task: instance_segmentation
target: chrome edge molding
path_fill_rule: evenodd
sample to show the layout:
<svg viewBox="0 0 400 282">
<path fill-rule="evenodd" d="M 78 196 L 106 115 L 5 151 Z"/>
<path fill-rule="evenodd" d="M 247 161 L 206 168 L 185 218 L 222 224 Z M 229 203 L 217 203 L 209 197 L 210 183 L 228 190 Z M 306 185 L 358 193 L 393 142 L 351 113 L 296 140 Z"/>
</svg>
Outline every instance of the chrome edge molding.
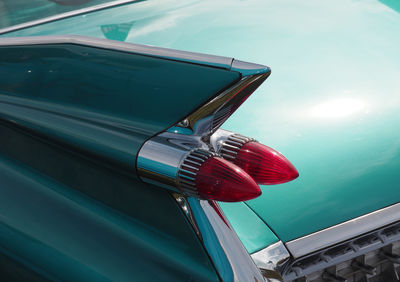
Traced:
<svg viewBox="0 0 400 282">
<path fill-rule="evenodd" d="M 133 2 L 137 2 L 139 0 L 119 0 L 117 1 L 113 1 L 85 8 L 79 9 L 72 11 L 63 13 L 37 20 L 35 20 L 16 25 L 0 29 L 0 34 L 2 34 L 23 29 L 26 28 L 38 25 L 71 17 L 108 8 L 126 4 Z"/>
<path fill-rule="evenodd" d="M 400 203 L 398 203 L 393 205 L 370 213 L 348 221 L 311 234 L 288 242 L 285 244 L 287 248 L 295 259 L 305 255 L 344 241 L 379 228 L 397 221 L 400 219 Z"/>
<path fill-rule="evenodd" d="M 233 229 L 224 215 L 217 202 L 213 201 L 201 200 L 191 197 L 187 197 L 177 194 L 173 194 L 176 200 L 179 204 L 190 222 L 198 234 L 201 241 L 212 260 L 222 281 L 265 281 L 262 274 L 244 247 Z"/>
<path fill-rule="evenodd" d="M 166 131 L 183 135 L 204 136 L 211 136 L 236 110 L 252 93 L 257 87 L 261 85 L 270 74 L 270 69 L 265 66 L 262 73 L 245 76 L 232 86 L 227 89 L 213 99 L 190 114 L 184 119 Z"/>
<path fill-rule="evenodd" d="M 260 268 L 263 275 L 267 278 L 271 280 L 276 279 L 274 280 L 283 281 L 281 274 L 284 268 L 289 261 L 290 257 L 291 257 L 284 244 L 280 241 L 277 242 L 257 252 L 252 254 L 251 256 L 256 265 Z"/>
</svg>

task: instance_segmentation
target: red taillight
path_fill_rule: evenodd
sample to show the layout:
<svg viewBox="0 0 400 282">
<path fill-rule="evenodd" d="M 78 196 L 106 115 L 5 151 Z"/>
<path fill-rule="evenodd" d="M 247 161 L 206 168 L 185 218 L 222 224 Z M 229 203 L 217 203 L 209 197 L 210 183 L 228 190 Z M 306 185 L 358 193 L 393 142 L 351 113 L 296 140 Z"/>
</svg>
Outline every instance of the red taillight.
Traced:
<svg viewBox="0 0 400 282">
<path fill-rule="evenodd" d="M 180 188 L 184 190 L 189 195 L 197 196 L 201 198 L 229 202 L 236 202 L 249 200 L 259 196 L 261 192 L 260 188 L 250 175 L 247 174 L 244 170 L 232 163 L 222 158 L 216 156 L 204 150 L 196 150 L 187 155 L 180 168 L 179 177 Z"/>
<path fill-rule="evenodd" d="M 296 179 L 299 175 L 296 169 L 282 154 L 271 148 L 256 142 L 252 141 L 246 143 L 241 147 L 233 161 L 233 163 L 240 167 L 250 175 L 257 183 L 267 185 L 284 183 Z"/>
<path fill-rule="evenodd" d="M 257 197 L 261 194 L 261 190 L 255 181 L 241 168 L 219 157 L 211 157 L 203 163 L 199 170 L 195 179 L 196 187 L 200 196 L 204 198 L 228 202 L 246 201 Z"/>
</svg>

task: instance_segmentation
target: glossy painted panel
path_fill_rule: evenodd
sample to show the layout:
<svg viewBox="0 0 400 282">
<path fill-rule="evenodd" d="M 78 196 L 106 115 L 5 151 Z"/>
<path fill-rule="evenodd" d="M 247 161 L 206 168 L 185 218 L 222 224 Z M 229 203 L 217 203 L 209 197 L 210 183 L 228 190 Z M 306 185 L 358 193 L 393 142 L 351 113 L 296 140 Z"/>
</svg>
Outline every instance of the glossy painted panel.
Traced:
<svg viewBox="0 0 400 282">
<path fill-rule="evenodd" d="M 171 196 L 165 191 L 157 191 L 147 185 L 136 182 L 131 189 L 136 193 L 125 193 L 126 200 L 153 220 L 141 220 L 137 218 L 138 214 L 121 213 L 72 189 L 2 155 L 0 159 L 0 176 L 1 182 L 0 213 L 1 217 L 0 232 L 0 251 L 18 261 L 37 273 L 51 280 L 84 281 L 130 281 L 134 280 L 147 281 L 181 281 L 196 280 L 217 281 L 218 277 L 196 236 Z M 115 186 L 121 186 L 121 180 L 116 175 L 112 180 Z M 161 214 L 152 210 L 153 205 L 163 209 Z M 93 188 L 102 189 L 98 186 Z"/>
<path fill-rule="evenodd" d="M 58 0 L 54 1 L 50 0 L 35 0 L 31 1 L 19 0 L 2 0 L 0 3 L 0 28 L 16 25 L 30 21 L 37 20 L 43 18 L 84 8 L 104 3 L 111 0 Z"/>
<path fill-rule="evenodd" d="M 141 55 L 70 44 L 46 44 L 48 45 L 0 47 L 0 72 L 8 75 L 0 75 L 0 112 L 3 117 L 73 146 L 131 169 L 135 169 L 136 154 L 146 139 L 172 125 L 239 78 L 239 73 L 212 67 Z"/>
<path fill-rule="evenodd" d="M 234 203 L 230 203 L 220 202 L 219 204 L 241 241 L 249 253 L 253 253 L 258 251 L 278 241 L 278 239 L 276 236 L 255 213 L 243 202 Z"/>
<path fill-rule="evenodd" d="M 224 128 L 253 137 L 283 153 L 298 169 L 300 177 L 292 183 L 271 187 L 263 187 L 263 195 L 249 204 L 271 227 L 281 240 L 287 241 L 400 201 L 400 191 L 397 176 L 400 166 L 400 132 L 398 128 L 400 120 L 400 90 L 398 80 L 400 73 L 400 32 L 400 15 L 396 6 L 387 1 L 366 0 L 312 1 L 300 2 L 291 0 L 207 1 L 160 1 L 151 0 L 122 7 L 89 14 L 4 35 L 9 36 L 36 35 L 68 33 L 122 39 L 126 41 L 227 56 L 271 66 L 272 75 L 225 124 Z M 125 35 L 116 37 L 109 30 L 110 24 Z"/>
<path fill-rule="evenodd" d="M 49 281 L 49 280 L 33 271 L 28 268 L 24 265 L 8 256 L 0 252 L 0 271 L 3 281 L 24 281 L 41 282 L 45 282 Z"/>
<path fill-rule="evenodd" d="M 400 12 L 400 2 L 395 0 L 378 0 L 382 3 L 386 5 L 392 9 L 398 12 Z"/>
</svg>

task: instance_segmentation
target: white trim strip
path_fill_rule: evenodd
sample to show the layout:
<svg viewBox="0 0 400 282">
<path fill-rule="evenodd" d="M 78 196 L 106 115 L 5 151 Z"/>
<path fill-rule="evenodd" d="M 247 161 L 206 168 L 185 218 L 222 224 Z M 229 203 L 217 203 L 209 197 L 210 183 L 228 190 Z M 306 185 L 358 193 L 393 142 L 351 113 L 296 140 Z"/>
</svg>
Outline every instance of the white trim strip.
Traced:
<svg viewBox="0 0 400 282">
<path fill-rule="evenodd" d="M 287 248 L 295 258 L 297 258 L 316 251 L 336 244 L 382 227 L 400 220 L 400 203 L 398 203 L 393 205 L 373 212 L 348 221 L 311 234 L 288 242 L 285 244 Z"/>
</svg>

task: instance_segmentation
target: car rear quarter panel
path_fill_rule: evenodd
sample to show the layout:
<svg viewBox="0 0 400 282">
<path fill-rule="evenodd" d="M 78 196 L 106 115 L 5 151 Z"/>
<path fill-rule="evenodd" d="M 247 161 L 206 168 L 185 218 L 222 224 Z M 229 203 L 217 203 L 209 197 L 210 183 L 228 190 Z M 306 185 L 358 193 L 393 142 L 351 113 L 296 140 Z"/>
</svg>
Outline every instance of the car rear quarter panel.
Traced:
<svg viewBox="0 0 400 282">
<path fill-rule="evenodd" d="M 400 21 L 398 6 L 391 1 L 363 1 L 345 0 L 332 2 L 310 1 L 300 3 L 296 1 L 203 1 L 176 1 L 145 1 L 112 9 L 79 16 L 10 33 L 2 36 L 15 36 L 61 34 L 77 34 L 235 57 L 243 60 L 267 64 L 272 68 L 273 72 L 270 78 L 230 119 L 223 127 L 236 132 L 253 137 L 283 153 L 298 169 L 300 177 L 294 182 L 273 187 L 262 187 L 264 195 L 248 204 L 271 228 L 281 240 L 288 241 L 398 202 L 400 198 L 397 174 L 400 168 L 399 97 L 400 54 L 398 50 L 400 39 L 398 28 Z"/>
</svg>

